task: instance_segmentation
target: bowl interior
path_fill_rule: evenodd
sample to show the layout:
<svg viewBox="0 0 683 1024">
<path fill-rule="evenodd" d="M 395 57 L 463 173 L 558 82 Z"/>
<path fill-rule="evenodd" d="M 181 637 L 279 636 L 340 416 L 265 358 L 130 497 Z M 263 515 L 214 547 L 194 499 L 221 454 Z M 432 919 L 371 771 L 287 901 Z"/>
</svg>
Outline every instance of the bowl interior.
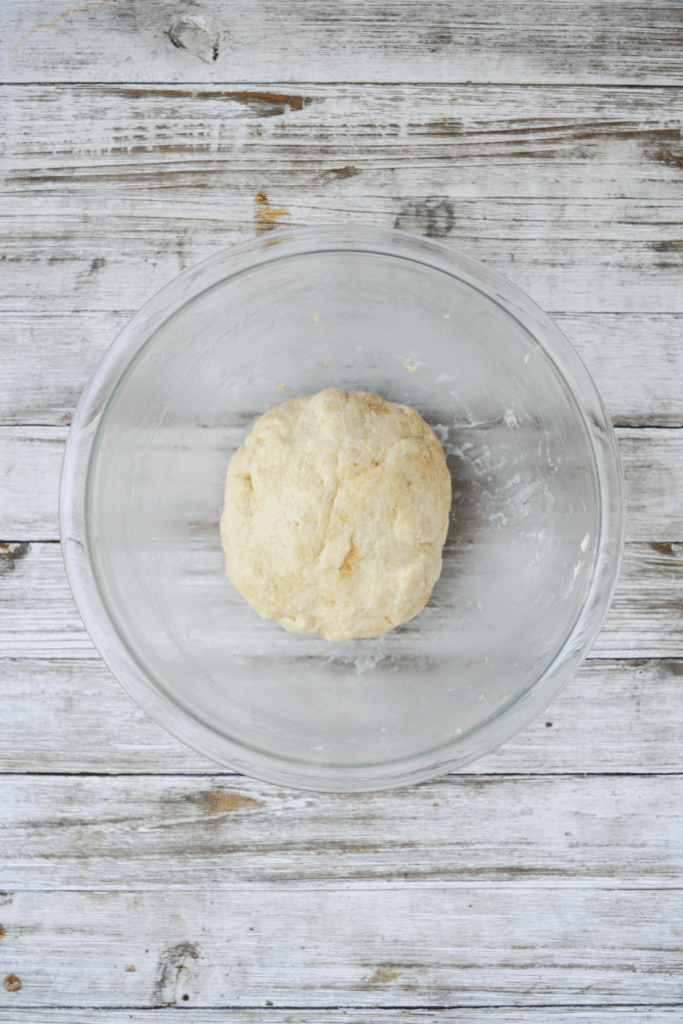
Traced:
<svg viewBox="0 0 683 1024">
<path fill-rule="evenodd" d="M 538 679 L 566 643 L 588 594 L 599 541 L 600 495 L 590 436 L 570 388 L 552 359 L 517 320 L 468 281 L 413 260 L 369 251 L 325 251 L 278 257 L 274 248 L 271 262 L 223 279 L 185 304 L 145 341 L 120 377 L 100 420 L 90 457 L 86 487 L 87 546 L 97 588 L 120 640 L 148 679 L 186 714 L 241 747 L 300 765 L 353 767 L 392 764 L 446 749 L 493 721 Z M 328 386 L 367 391 L 416 407 L 442 440 L 452 476 L 454 495 L 441 575 L 427 606 L 417 618 L 379 638 L 340 642 L 289 634 L 276 623 L 260 619 L 226 578 L 218 527 L 228 460 L 265 409 L 292 397 L 315 393 Z"/>
</svg>

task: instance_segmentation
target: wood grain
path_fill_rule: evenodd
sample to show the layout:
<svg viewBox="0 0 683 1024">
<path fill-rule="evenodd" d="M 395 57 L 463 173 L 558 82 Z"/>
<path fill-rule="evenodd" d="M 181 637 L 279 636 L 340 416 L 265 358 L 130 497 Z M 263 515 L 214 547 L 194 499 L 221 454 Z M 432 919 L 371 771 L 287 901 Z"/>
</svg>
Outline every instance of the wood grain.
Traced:
<svg viewBox="0 0 683 1024">
<path fill-rule="evenodd" d="M 628 541 L 656 541 L 664 537 L 678 540 L 683 538 L 683 430 L 617 428 L 617 434 L 626 483 L 627 515 L 626 535 Z"/>
<path fill-rule="evenodd" d="M 683 544 L 653 543 L 631 543 L 626 546 L 621 574 L 613 602 L 601 632 L 591 650 L 592 657 L 679 657 L 683 652 L 683 607 L 680 596 L 681 571 L 683 564 Z"/>
<path fill-rule="evenodd" d="M 83 626 L 69 589 L 59 543 L 20 544 L 15 550 L 0 551 L 0 564 L 3 573 L 0 591 L 0 612 L 3 628 L 0 638 L 0 657 L 8 658 L 25 657 L 63 657 L 68 649 L 67 657 L 97 658 L 95 649 Z"/>
<path fill-rule="evenodd" d="M 678 839 L 683 832 L 683 780 L 680 776 L 472 778 L 462 774 L 423 784 L 408 796 L 404 790 L 368 794 L 340 795 L 301 793 L 241 778 L 150 776 L 49 777 L 19 776 L 0 782 L 3 829 L 0 841 L 4 885 L 11 890 L 117 890 L 136 891 L 187 889 L 215 892 L 249 886 L 339 887 L 431 883 L 466 885 L 497 882 L 528 887 L 682 887 L 683 853 Z M 491 821 L 497 822 L 498 839 L 492 842 Z"/>
<path fill-rule="evenodd" d="M 0 477 L 3 481 L 3 500 L 0 509 L 0 536 L 13 539 L 22 537 L 25 531 L 19 529 L 20 517 L 25 516 L 29 535 L 38 539 L 59 539 L 58 512 L 58 499 L 59 479 L 67 432 L 67 427 L 0 427 Z"/>
<path fill-rule="evenodd" d="M 629 1004 L 662 1005 L 681 1003 L 680 930 L 683 896 L 680 890 L 536 887 L 423 885 L 402 883 L 394 886 L 350 889 L 233 888 L 229 890 L 145 892 L 15 892 L 5 896 L 0 911 L 4 930 L 3 963 L 23 983 L 19 992 L 0 991 L 2 1006 L 51 1007 L 109 1005 L 114 993 L 118 1007 L 193 1006 L 266 1008 L 267 1001 L 281 1008 L 391 1007 L 546 1006 Z"/>
<path fill-rule="evenodd" d="M 0 314 L 0 363 L 3 368 L 5 386 L 0 391 L 0 425 L 60 426 L 69 423 L 84 387 L 111 343 L 132 314 L 124 312 Z M 679 342 L 683 332 L 683 316 L 674 314 L 556 314 L 554 319 L 578 351 L 592 375 L 616 426 L 683 427 L 683 348 Z"/>
<path fill-rule="evenodd" d="M 122 85 L 4 87 L 1 125 L 6 152 L 2 177 L 5 190 L 11 193 L 86 195 L 95 191 L 126 197 L 138 191 L 156 199 L 173 192 L 216 198 L 254 196 L 264 183 L 274 193 L 345 201 L 379 196 L 438 197 L 442 200 L 517 198 L 587 199 L 602 197 L 678 201 L 683 175 L 683 89 L 554 87 L 336 84 L 332 86 L 309 86 L 296 104 L 281 84 L 262 91 L 241 82 L 235 86 L 179 87 Z M 424 208 L 422 217 L 429 231 L 446 231 L 449 220 Z"/>
<path fill-rule="evenodd" d="M 10 90 L 5 111 L 6 159 L 4 225 L 10 241 L 5 255 L 5 309 L 46 309 L 134 309 L 181 270 L 230 243 L 252 237 L 258 226 L 254 198 L 262 189 L 293 225 L 351 218 L 444 238 L 508 274 L 546 308 L 556 311 L 680 312 L 681 220 L 671 202 L 681 193 L 683 90 L 544 90 L 346 86 L 314 90 L 301 105 L 272 100 L 285 94 L 213 87 L 202 90 L 128 86 L 31 88 Z"/>
<path fill-rule="evenodd" d="M 3 721 L 12 725 L 3 731 L 0 749 L 0 772 L 194 773 L 232 775 L 190 750 L 153 722 L 122 689 L 101 661 L 88 660 L 26 660 L 1 661 Z M 683 660 L 648 660 L 589 660 L 543 715 L 497 750 L 467 767 L 467 774 L 524 773 L 644 773 L 681 771 L 680 722 L 683 717 Z"/>
<path fill-rule="evenodd" d="M 305 82 L 372 80 L 405 82 L 508 81 L 531 83 L 681 83 L 681 7 L 673 0 L 611 3 L 605 0 L 529 0 L 520 6 L 499 0 L 465 0 L 445 5 L 434 0 L 342 0 L 292 0 L 284 6 L 260 0 L 202 0 L 203 31 L 219 45 L 198 44 L 176 49 L 169 38 L 176 17 L 185 9 L 172 0 L 149 4 L 141 0 L 128 0 L 126 4 L 96 0 L 74 7 L 36 0 L 26 7 L 17 0 L 5 0 L 2 61 L 4 81 L 118 81 L 209 82 L 240 79 L 257 82 Z"/>
<path fill-rule="evenodd" d="M 683 318 L 673 315 L 591 315 L 575 316 L 559 314 L 554 318 L 585 362 L 599 389 L 608 411 L 616 426 L 683 426 L 683 388 L 679 385 L 683 375 Z"/>
<path fill-rule="evenodd" d="M 666 200 L 603 199 L 455 199 L 445 196 L 385 194 L 344 199 L 305 197 L 297 191 L 272 190 L 265 170 L 251 195 L 204 198 L 199 191 L 149 197 L 85 193 L 80 196 L 49 192 L 37 202 L 32 195 L 5 195 L 0 202 L 0 223 L 7 238 L 0 310 L 40 312 L 136 308 L 186 268 L 232 244 L 252 237 L 260 227 L 255 196 L 264 189 L 272 207 L 288 211 L 287 226 L 357 221 L 424 234 L 434 230 L 458 248 L 505 274 L 550 313 L 596 312 L 683 313 L 683 293 L 680 286 L 683 251 L 683 208 Z"/>
<path fill-rule="evenodd" d="M 134 311 L 126 312 L 46 314 L 0 314 L 0 363 L 3 369 L 3 386 L 0 390 L 0 425 L 64 426 L 70 423 L 82 392 L 103 356 Z"/>
</svg>

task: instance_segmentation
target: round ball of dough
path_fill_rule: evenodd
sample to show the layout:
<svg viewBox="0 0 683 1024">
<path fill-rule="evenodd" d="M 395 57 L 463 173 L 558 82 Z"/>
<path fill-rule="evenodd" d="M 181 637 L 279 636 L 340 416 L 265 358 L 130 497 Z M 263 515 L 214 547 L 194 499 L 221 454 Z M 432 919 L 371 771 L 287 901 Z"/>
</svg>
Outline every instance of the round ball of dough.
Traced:
<svg viewBox="0 0 683 1024">
<path fill-rule="evenodd" d="M 447 531 L 451 496 L 451 481 L 440 442 L 415 409 L 388 402 L 376 395 L 328 388 L 316 395 L 292 399 L 263 414 L 229 463 L 221 528 L 227 576 L 254 609 L 265 619 L 276 619 L 290 632 L 322 635 L 330 641 L 379 635 L 415 616 L 424 607 L 441 570 L 441 554 Z"/>
</svg>

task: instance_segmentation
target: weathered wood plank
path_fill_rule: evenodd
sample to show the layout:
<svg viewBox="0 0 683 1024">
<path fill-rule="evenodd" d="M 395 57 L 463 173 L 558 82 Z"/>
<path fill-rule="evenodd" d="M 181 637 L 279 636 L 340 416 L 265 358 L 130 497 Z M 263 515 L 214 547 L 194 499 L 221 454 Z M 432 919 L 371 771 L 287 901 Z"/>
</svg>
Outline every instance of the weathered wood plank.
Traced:
<svg viewBox="0 0 683 1024">
<path fill-rule="evenodd" d="M 27 660 L 1 661 L 3 719 L 12 726 L 4 731 L 0 752 L 0 772 L 218 773 L 216 766 L 182 744 L 154 723 L 125 692 L 101 661 Z M 619 661 L 589 660 L 549 708 L 526 729 L 497 750 L 467 767 L 467 773 L 494 774 L 498 772 L 547 773 L 623 772 L 640 773 L 681 771 L 680 723 L 683 718 L 683 661 Z"/>
<path fill-rule="evenodd" d="M 671 1024 L 680 1019 L 680 1007 L 606 1006 L 563 1008 L 526 1006 L 521 1008 L 450 1008 L 386 1010 L 371 1008 L 361 1011 L 350 1009 L 280 1010 L 266 1006 L 260 1010 L 206 1009 L 192 1009 L 191 1024 L 223 1024 L 234 1021 L 244 1024 L 397 1024 L 411 1024 L 522 1024 L 550 1021 L 554 1024 L 590 1024 L 594 1021 L 618 1024 L 623 1021 L 629 1024 Z M 178 1017 L 176 1008 L 135 1010 L 130 1008 L 123 1010 L 94 1008 L 65 1010 L 60 1009 L 42 1010 L 17 1008 L 5 1011 L 0 1007 L 0 1024 L 81 1024 L 176 1024 Z"/>
<path fill-rule="evenodd" d="M 82 392 L 108 348 L 134 311 L 126 312 L 46 314 L 0 314 L 0 362 L 3 374 L 3 386 L 0 390 L 0 425 L 62 426 L 70 423 Z"/>
<path fill-rule="evenodd" d="M 499 778 L 452 776 L 408 790 L 347 796 L 302 793 L 240 778 L 126 775 L 121 777 L 17 776 L 0 778 L 0 803 L 3 823 L 0 848 L 5 888 L 42 891 L 58 889 L 142 891 L 180 889 L 217 891 L 248 886 L 372 886 L 407 882 L 467 884 L 499 882 L 526 886 L 683 887 L 683 778 L 679 776 Z"/>
<path fill-rule="evenodd" d="M 598 387 L 613 422 L 618 426 L 683 426 L 683 389 L 680 382 L 683 378 L 683 318 L 658 314 L 646 315 L 629 315 L 588 314 L 576 316 L 555 315 L 555 319 L 585 362 Z"/>
<path fill-rule="evenodd" d="M 592 657 L 680 657 L 683 653 L 683 602 L 681 598 L 681 573 L 683 566 L 683 543 L 627 543 L 619 583 L 604 625 L 591 651 Z"/>
<path fill-rule="evenodd" d="M 19 529 L 20 520 L 25 516 L 31 537 L 49 540 L 59 538 L 58 509 L 58 494 L 60 473 L 68 429 L 64 427 L 0 427 L 0 478 L 2 482 L 2 497 L 0 501 L 0 536 L 10 538 L 24 537 L 24 532 Z"/>
<path fill-rule="evenodd" d="M 118 81 L 211 82 L 240 78 L 250 81 L 468 81 L 681 83 L 681 10 L 675 0 L 654 0 L 647 4 L 626 0 L 615 6 L 607 0 L 532 0 L 516 6 L 500 0 L 466 0 L 446 5 L 430 0 L 346 0 L 342 3 L 293 0 L 284 6 L 259 0 L 205 0 L 195 13 L 168 0 L 150 5 L 141 0 L 130 0 L 124 5 L 97 0 L 75 8 L 57 7 L 48 0 L 34 0 L 27 6 L 16 0 L 5 0 L 2 59 L 4 81 Z M 193 34 L 176 20 L 179 14 L 201 16 Z"/>
<path fill-rule="evenodd" d="M 0 590 L 0 614 L 4 625 L 0 640 L 0 658 L 94 658 L 96 652 L 83 626 L 70 593 L 58 544 L 37 542 L 20 546 L 14 554 L 0 552 L 4 573 Z M 627 543 L 622 573 L 611 609 L 591 655 L 604 658 L 680 658 L 683 654 L 683 604 L 681 600 L 681 568 L 683 564 L 683 544 L 677 542 Z"/>
<path fill-rule="evenodd" d="M 518 1005 L 680 1004 L 683 995 L 680 968 L 680 928 L 683 894 L 680 890 L 602 890 L 597 887 L 524 889 L 501 885 L 452 887 L 416 885 L 352 890 L 253 888 L 223 891 L 111 892 L 18 892 L 2 897 L 3 965 L 22 985 L 0 993 L 3 1007 L 110 1006 L 114 992 L 118 1006 L 238 1007 L 382 1007 L 450 1007 Z"/>
<path fill-rule="evenodd" d="M 0 508 L 0 538 L 55 540 L 59 538 L 58 513 L 58 484 L 67 432 L 67 427 L 0 427 L 0 477 L 3 481 L 3 493 Z M 629 429 L 619 428 L 617 432 L 627 485 L 627 541 L 683 540 L 683 429 Z"/>
<path fill-rule="evenodd" d="M 0 552 L 0 565 L 2 572 L 0 591 L 0 616 L 3 628 L 0 634 L 0 657 L 10 658 L 19 657 L 97 657 L 97 653 L 83 625 L 70 592 L 59 543 L 53 542 L 4 546 L 8 549 Z"/>
<path fill-rule="evenodd" d="M 0 660 L 3 718 L 13 728 L 4 730 L 0 747 L 0 772 L 74 772 L 85 771 L 120 772 L 217 772 L 217 766 L 182 744 L 150 719 L 124 691 L 103 663 L 98 660 L 69 660 Z M 664 693 L 669 694 L 670 687 L 664 684 Z M 655 682 L 655 691 L 662 692 Z"/>
<path fill-rule="evenodd" d="M 388 193 L 347 197 L 304 196 L 299 189 L 273 191 L 270 186 L 271 170 L 262 169 L 251 196 L 204 197 L 200 190 L 141 196 L 90 192 L 78 195 L 49 192 L 37 203 L 32 195 L 5 195 L 0 205 L 0 226 L 6 238 L 1 310 L 37 312 L 136 308 L 181 271 L 233 243 L 250 238 L 261 229 L 263 205 L 253 199 L 261 189 L 289 226 L 356 221 L 446 237 L 450 243 L 502 272 L 551 313 L 611 312 L 683 313 L 683 291 L 680 286 L 683 255 L 683 207 L 668 200 L 515 198 L 463 199 L 442 195 Z"/>
<path fill-rule="evenodd" d="M 664 537 L 683 541 L 683 430 L 617 428 L 618 442 L 625 476 L 627 505 L 626 533 L 628 541 L 657 541 Z"/>
<path fill-rule="evenodd" d="M 554 197 L 557 201 L 600 197 L 678 200 L 683 178 L 683 89 L 566 87 L 341 85 L 307 86 L 298 103 L 284 101 L 286 87 L 271 84 L 258 91 L 243 83 L 234 87 L 94 86 L 22 86 L 3 89 L 4 188 L 13 192 L 110 193 L 128 196 L 135 190 L 156 198 L 171 191 L 215 197 L 223 204 L 228 196 L 253 196 L 262 185 L 263 168 L 268 168 L 268 186 L 274 192 L 327 198 L 329 202 L 384 195 L 441 197 L 445 200 Z M 433 215 L 431 230 L 448 226 Z"/>
<path fill-rule="evenodd" d="M 0 391 L 0 425 L 24 425 L 55 426 L 69 423 L 83 390 L 104 354 L 130 316 L 126 313 L 52 313 L 29 314 L 0 313 L 0 363 L 3 368 L 5 386 Z M 580 314 L 555 316 L 556 321 L 585 361 L 602 395 L 608 411 L 617 426 L 683 426 L 683 344 L 683 316 L 667 314 Z"/>
</svg>

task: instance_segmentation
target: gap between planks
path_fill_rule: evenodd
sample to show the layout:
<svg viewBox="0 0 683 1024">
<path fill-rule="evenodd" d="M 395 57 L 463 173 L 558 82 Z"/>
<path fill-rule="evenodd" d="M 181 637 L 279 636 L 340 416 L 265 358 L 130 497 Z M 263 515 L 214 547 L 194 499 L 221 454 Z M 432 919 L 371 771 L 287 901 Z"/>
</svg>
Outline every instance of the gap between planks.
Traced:
<svg viewBox="0 0 683 1024">
<path fill-rule="evenodd" d="M 644 83 L 612 81 L 578 82 L 572 80 L 534 83 L 500 79 L 487 81 L 463 80 L 394 79 L 361 81 L 354 79 L 326 80 L 297 78 L 296 87 L 325 88 L 340 87 L 367 90 L 375 88 L 445 89 L 443 88 L 493 90 L 501 88 L 520 90 L 526 93 L 557 90 L 565 94 L 567 90 L 590 90 L 598 93 L 602 90 L 631 90 L 644 92 L 681 89 L 681 81 Z M 209 81 L 187 80 L 180 81 L 132 79 L 109 80 L 67 79 L 61 81 L 37 79 L 22 81 L 0 81 L 0 89 L 47 88 L 53 90 L 84 87 L 115 88 L 137 87 L 150 90 L 159 89 L 187 90 L 190 97 L 193 89 L 212 90 L 218 91 L 225 88 L 232 90 L 248 89 L 256 93 L 262 89 L 272 89 L 281 92 L 291 88 L 292 83 L 285 82 L 281 79 L 264 79 L 248 82 L 243 79 L 213 78 Z"/>
<path fill-rule="evenodd" d="M 235 1014 L 238 1024 L 391 1024 L 396 1021 L 400 1024 L 440 1024 L 440 1020 L 447 1024 L 529 1024 L 530 1020 L 551 1021 L 555 1024 L 592 1024 L 594 1020 L 615 1024 L 623 1020 L 629 1024 L 675 1024 L 672 1014 L 677 1014 L 683 1003 L 635 1003 L 622 1005 L 589 1003 L 580 1005 L 544 1004 L 522 1004 L 516 1002 L 492 1007 L 468 1007 L 464 1004 L 430 1007 L 426 1004 L 400 1008 L 376 1006 L 361 1010 L 355 1007 L 341 1009 L 337 1006 L 311 1008 L 294 1006 L 276 1007 L 271 1005 L 248 1007 L 204 1007 L 192 1010 L 191 1024 L 231 1024 L 226 1014 Z M 43 1007 L 25 1007 L 5 1013 L 0 1007 L 0 1024 L 20 1024 L 23 1020 L 33 1024 L 119 1024 L 178 1024 L 178 1009 L 150 1009 L 143 1006 L 71 1008 L 64 1005 L 47 1010 Z"/>
</svg>

